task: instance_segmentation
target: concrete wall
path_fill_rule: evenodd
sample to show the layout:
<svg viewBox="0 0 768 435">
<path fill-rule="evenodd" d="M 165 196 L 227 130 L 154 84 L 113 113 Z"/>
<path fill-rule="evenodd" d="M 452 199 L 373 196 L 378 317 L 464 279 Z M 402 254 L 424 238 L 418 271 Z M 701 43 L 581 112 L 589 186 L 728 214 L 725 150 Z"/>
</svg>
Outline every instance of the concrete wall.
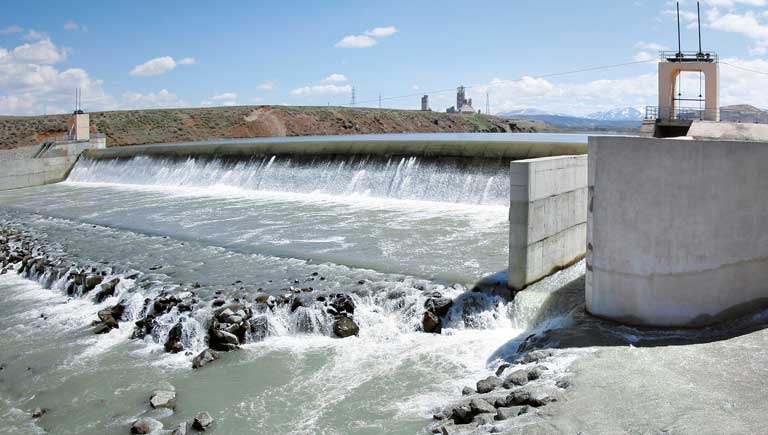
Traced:
<svg viewBox="0 0 768 435">
<path fill-rule="evenodd" d="M 513 161 L 510 170 L 511 189 L 510 196 L 509 287 L 520 289 L 583 257 L 586 249 L 587 191 L 587 156 L 581 155 L 543 158 Z"/>
<path fill-rule="evenodd" d="M 768 143 L 725 141 L 681 140 L 628 137 L 591 137 L 589 143 L 589 207 L 586 302 L 588 310 L 595 315 L 633 324 L 664 326 L 698 326 L 718 322 L 768 305 L 768 159 Z"/>
<path fill-rule="evenodd" d="M 694 121 L 688 131 L 687 135 L 696 139 L 709 139 L 728 140 L 751 141 L 768 141 L 768 124 L 758 124 L 727 122 Z"/>
<path fill-rule="evenodd" d="M 36 159 L 19 159 L 0 162 L 0 190 L 7 190 L 41 185 L 53 183 L 64 180 L 77 158 L 76 156 L 67 156 L 63 157 L 56 157 Z"/>
</svg>

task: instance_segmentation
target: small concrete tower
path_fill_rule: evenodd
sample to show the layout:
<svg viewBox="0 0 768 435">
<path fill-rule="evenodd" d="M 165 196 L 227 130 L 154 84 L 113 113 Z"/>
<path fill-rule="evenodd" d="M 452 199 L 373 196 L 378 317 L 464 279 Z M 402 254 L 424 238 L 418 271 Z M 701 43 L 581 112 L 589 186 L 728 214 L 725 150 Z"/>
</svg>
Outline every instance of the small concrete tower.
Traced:
<svg viewBox="0 0 768 435">
<path fill-rule="evenodd" d="M 76 92 L 76 104 L 75 109 L 68 122 L 68 139 L 76 141 L 90 141 L 90 134 L 89 115 L 81 109 L 81 95 L 79 89 Z"/>
</svg>

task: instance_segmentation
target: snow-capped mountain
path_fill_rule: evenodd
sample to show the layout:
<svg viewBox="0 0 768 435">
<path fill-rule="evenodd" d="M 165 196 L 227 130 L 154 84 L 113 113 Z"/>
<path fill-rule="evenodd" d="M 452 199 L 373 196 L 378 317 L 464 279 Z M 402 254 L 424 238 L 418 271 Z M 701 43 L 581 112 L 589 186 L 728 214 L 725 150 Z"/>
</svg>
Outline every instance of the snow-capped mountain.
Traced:
<svg viewBox="0 0 768 435">
<path fill-rule="evenodd" d="M 539 116 L 543 115 L 556 116 L 570 116 L 534 108 L 524 108 L 522 109 L 517 109 L 504 112 L 497 114 L 499 116 L 513 117 L 514 116 Z"/>
<path fill-rule="evenodd" d="M 607 121 L 636 121 L 644 119 L 644 114 L 638 109 L 631 107 L 627 107 L 625 108 L 618 108 L 606 111 L 592 113 L 586 116 L 586 118 Z"/>
</svg>

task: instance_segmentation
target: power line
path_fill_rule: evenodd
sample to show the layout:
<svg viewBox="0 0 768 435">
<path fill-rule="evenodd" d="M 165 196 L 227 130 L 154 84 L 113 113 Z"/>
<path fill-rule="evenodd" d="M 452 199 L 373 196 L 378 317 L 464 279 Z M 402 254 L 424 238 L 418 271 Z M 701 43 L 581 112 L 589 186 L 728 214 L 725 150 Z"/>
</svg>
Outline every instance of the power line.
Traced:
<svg viewBox="0 0 768 435">
<path fill-rule="evenodd" d="M 734 68 L 745 71 L 763 75 L 768 75 L 768 72 L 760 71 L 759 70 L 755 70 L 743 67 L 728 63 L 729 62 L 720 61 L 720 63 L 731 67 Z"/>
<path fill-rule="evenodd" d="M 578 69 L 532 76 L 521 77 L 504 81 L 505 83 L 512 82 L 520 82 L 529 79 L 539 79 L 563 76 L 580 73 L 609 69 L 651 62 L 658 62 L 654 58 L 648 60 L 634 61 L 621 63 L 589 67 Z M 455 88 L 449 88 L 402 95 L 389 97 L 381 97 L 381 100 L 387 101 L 408 98 L 412 98 L 416 96 L 421 96 L 425 94 L 437 94 L 449 92 L 455 92 Z M 475 84 L 476 85 L 464 86 L 467 89 L 482 87 L 489 88 L 494 86 L 493 84 L 489 85 Z M 356 101 L 356 104 L 363 104 L 374 103 L 378 100 L 365 100 L 361 101 Z M 354 96 L 354 87 L 353 94 Z"/>
</svg>

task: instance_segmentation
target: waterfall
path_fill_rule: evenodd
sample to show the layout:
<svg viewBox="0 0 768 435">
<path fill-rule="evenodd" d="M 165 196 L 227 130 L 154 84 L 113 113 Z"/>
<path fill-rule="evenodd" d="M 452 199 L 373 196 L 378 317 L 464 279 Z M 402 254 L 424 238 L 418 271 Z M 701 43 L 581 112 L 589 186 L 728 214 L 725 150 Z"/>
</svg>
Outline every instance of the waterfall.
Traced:
<svg viewBox="0 0 768 435">
<path fill-rule="evenodd" d="M 190 158 L 185 159 L 155 158 L 140 156 L 129 159 L 98 160 L 80 159 L 67 180 L 77 182 L 122 184 L 192 188 L 222 187 L 251 191 L 278 192 L 353 197 L 363 197 L 501 206 L 508 205 L 508 161 L 501 159 L 476 159 L 358 156 L 307 157 L 303 156 L 269 156 L 259 159 L 241 160 Z"/>
</svg>

